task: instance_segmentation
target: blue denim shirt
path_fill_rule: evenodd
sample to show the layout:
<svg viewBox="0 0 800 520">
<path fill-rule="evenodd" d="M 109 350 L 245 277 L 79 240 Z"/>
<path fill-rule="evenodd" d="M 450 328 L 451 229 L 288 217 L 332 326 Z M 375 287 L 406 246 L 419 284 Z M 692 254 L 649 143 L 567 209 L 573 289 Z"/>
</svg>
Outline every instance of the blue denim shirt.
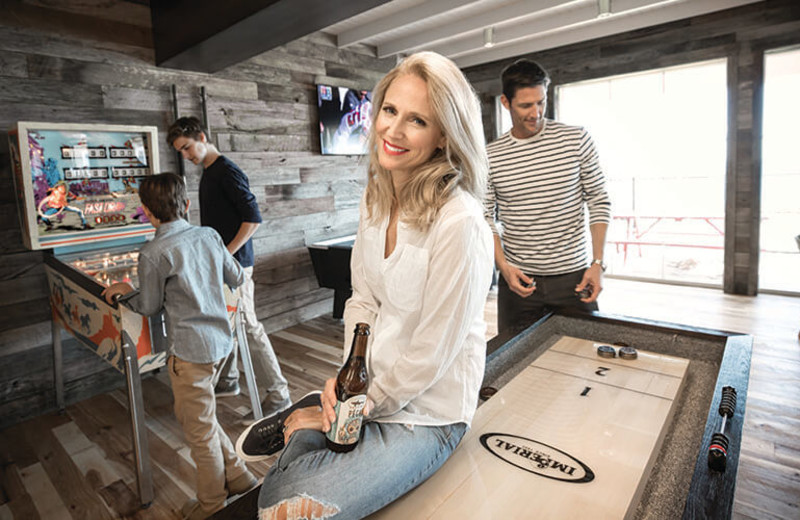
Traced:
<svg viewBox="0 0 800 520">
<path fill-rule="evenodd" d="M 139 289 L 120 300 L 134 311 L 147 316 L 156 314 L 163 308 L 165 313 L 170 355 L 192 363 L 208 363 L 217 361 L 230 353 L 233 343 L 225 299 L 223 283 L 235 288 L 242 284 L 245 278 L 244 270 L 224 246 L 218 233 L 211 228 L 193 226 L 181 218 L 161 225 L 156 231 L 154 239 L 140 248 L 138 264 Z"/>
</svg>

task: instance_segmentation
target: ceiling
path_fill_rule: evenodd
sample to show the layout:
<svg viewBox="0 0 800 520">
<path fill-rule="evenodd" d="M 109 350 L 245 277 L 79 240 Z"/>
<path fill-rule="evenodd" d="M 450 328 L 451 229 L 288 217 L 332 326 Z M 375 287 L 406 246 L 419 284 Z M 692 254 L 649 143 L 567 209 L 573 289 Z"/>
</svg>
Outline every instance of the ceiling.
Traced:
<svg viewBox="0 0 800 520">
<path fill-rule="evenodd" d="M 451 58 L 462 68 L 687 18 L 752 3 L 758 0 L 485 0 L 392 0 L 326 27 L 322 31 L 336 36 L 340 49 L 357 44 L 375 46 L 377 57 L 403 56 L 421 50 L 432 50 Z M 609 14 L 601 16 L 603 9 Z"/>
<path fill-rule="evenodd" d="M 292 41 L 387 3 L 390 0 L 352 0 L 340 1 L 333 9 L 330 0 L 237 0 L 233 2 L 222 2 L 218 0 L 170 0 L 166 1 L 150 1 L 155 61 L 158 66 L 211 73 L 215 72 Z"/>
</svg>

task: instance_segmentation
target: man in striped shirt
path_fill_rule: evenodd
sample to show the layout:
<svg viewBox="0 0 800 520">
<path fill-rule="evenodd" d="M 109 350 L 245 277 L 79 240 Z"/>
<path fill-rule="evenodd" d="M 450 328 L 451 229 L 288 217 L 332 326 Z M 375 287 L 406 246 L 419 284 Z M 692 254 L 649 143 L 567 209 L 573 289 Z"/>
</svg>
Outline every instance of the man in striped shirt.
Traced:
<svg viewBox="0 0 800 520">
<path fill-rule="evenodd" d="M 553 309 L 570 307 L 589 311 L 598 309 L 597 298 L 602 289 L 603 251 L 610 214 L 610 202 L 595 146 L 585 129 L 544 118 L 550 76 L 535 62 L 522 59 L 508 66 L 502 72 L 502 103 L 511 115 L 512 129 L 487 147 L 490 164 L 490 175 L 486 201 L 486 217 L 494 232 L 496 264 L 501 275 L 498 285 L 498 328 L 500 332 L 531 323 Z M 586 228 L 586 208 L 591 239 L 591 258 L 588 250 Z"/>
</svg>

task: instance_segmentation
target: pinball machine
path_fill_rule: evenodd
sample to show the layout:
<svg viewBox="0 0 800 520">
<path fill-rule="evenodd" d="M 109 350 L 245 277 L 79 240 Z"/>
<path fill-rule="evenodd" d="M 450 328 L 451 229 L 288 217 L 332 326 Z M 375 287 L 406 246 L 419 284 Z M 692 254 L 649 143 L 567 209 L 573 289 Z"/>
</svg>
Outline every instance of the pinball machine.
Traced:
<svg viewBox="0 0 800 520">
<path fill-rule="evenodd" d="M 134 281 L 138 248 L 155 232 L 142 211 L 138 195 L 138 180 L 158 171 L 157 128 L 110 125 L 84 125 L 20 122 L 8 133 L 24 243 L 29 249 L 46 249 L 45 262 L 53 320 L 123 373 L 122 335 L 128 335 L 137 349 L 137 369 L 143 373 L 164 363 L 164 344 L 162 318 L 146 319 L 116 305 L 108 305 L 100 296 L 103 288 L 116 281 Z M 63 406 L 63 390 L 57 385 L 58 406 Z"/>
<path fill-rule="evenodd" d="M 163 314 L 148 317 L 137 314 L 123 305 L 107 303 L 101 295 L 103 288 L 121 280 L 137 287 L 138 250 L 156 231 L 144 215 L 138 195 L 139 182 L 144 177 L 158 173 L 158 130 L 151 126 L 136 126 L 19 122 L 9 133 L 12 166 L 24 243 L 31 250 L 47 250 L 44 259 L 51 308 L 56 404 L 61 409 L 65 407 L 61 336 L 61 327 L 126 377 L 140 502 L 144 507 L 154 500 L 141 388 L 141 376 L 166 364 L 167 340 Z M 236 335 L 255 418 L 261 418 L 260 404 L 238 309 L 237 293 L 226 290 L 226 301 L 232 328 Z"/>
<path fill-rule="evenodd" d="M 56 404 L 61 409 L 65 407 L 61 337 L 60 328 L 64 329 L 126 377 L 131 415 L 139 493 L 143 504 L 152 502 L 153 493 L 146 435 L 143 430 L 144 418 L 140 375 L 165 364 L 166 342 L 162 317 L 143 317 L 120 305 L 107 303 L 101 296 L 102 289 L 115 281 L 129 281 L 134 285 L 138 248 L 154 231 L 141 210 L 137 190 L 140 178 L 158 172 L 158 136 L 156 127 L 19 122 L 9 133 L 9 146 L 23 238 L 26 247 L 33 250 L 46 249 L 45 263 L 51 308 Z"/>
</svg>

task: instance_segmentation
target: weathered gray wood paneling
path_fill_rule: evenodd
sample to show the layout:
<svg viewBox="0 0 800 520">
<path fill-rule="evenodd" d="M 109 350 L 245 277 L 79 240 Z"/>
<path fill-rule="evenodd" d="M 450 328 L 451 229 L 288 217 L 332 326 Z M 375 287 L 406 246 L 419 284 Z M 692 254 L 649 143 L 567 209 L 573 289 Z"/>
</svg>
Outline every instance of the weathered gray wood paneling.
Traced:
<svg viewBox="0 0 800 520">
<path fill-rule="evenodd" d="M 3 24 L 0 28 L 0 46 L 5 49 L 31 55 L 50 56 L 68 58 L 79 56 L 82 60 L 97 62 L 109 61 L 121 63 L 140 63 L 147 64 L 153 62 L 153 51 L 149 48 L 127 45 L 108 40 L 101 41 L 95 40 L 89 45 L 84 45 L 83 40 L 69 36 L 69 31 L 52 31 L 43 27 L 37 31 L 38 25 L 20 27 L 7 25 L 17 21 L 8 10 L 4 8 L 3 15 Z"/>
<path fill-rule="evenodd" d="M 24 54 L 13 52 L 7 52 L 0 56 L 0 75 L 5 76 L 22 78 L 27 77 L 27 64 Z"/>
<path fill-rule="evenodd" d="M 794 0 L 769 0 L 742 7 L 532 54 L 524 56 L 537 61 L 547 69 L 555 85 L 727 57 L 729 66 L 728 167 L 726 193 L 726 239 L 724 290 L 729 293 L 755 295 L 758 288 L 758 263 L 760 212 L 760 177 L 761 93 L 763 81 L 763 54 L 765 50 L 800 44 L 800 3 Z M 500 70 L 519 57 L 473 67 L 464 72 L 482 96 L 486 138 L 495 139 L 494 96 L 501 94 Z M 552 103 L 548 110 L 552 117 Z M 692 114 L 685 114 L 688 122 Z"/>
<path fill-rule="evenodd" d="M 206 89 L 212 142 L 247 172 L 265 219 L 255 236 L 257 312 L 269 332 L 316 316 L 332 308 L 332 290 L 318 288 L 305 245 L 311 241 L 355 232 L 365 176 L 356 157 L 322 157 L 320 151 L 314 77 L 321 76 L 359 79 L 369 88 L 394 65 L 394 59 L 376 59 L 372 50 L 362 45 L 340 51 L 330 35 L 316 33 L 211 75 L 155 67 L 150 32 L 149 11 L 145 5 L 119 0 L 14 1 L 6 3 L 0 21 L 0 129 L 6 130 L 18 121 L 29 121 L 153 125 L 160 129 L 160 170 L 178 172 L 177 156 L 162 139 L 173 118 L 172 85 L 177 85 L 178 114 L 201 116 L 201 87 Z M 6 138 L 0 139 L 0 360 L 0 414 L 3 425 L 52 408 L 52 356 L 50 350 L 50 316 L 42 253 L 26 251 L 21 238 Z M 66 401 L 73 402 L 123 381 L 87 350 L 70 343 L 65 349 Z M 199 223 L 197 191 L 201 169 L 184 163 L 190 195 L 194 200 L 189 219 Z"/>
</svg>

